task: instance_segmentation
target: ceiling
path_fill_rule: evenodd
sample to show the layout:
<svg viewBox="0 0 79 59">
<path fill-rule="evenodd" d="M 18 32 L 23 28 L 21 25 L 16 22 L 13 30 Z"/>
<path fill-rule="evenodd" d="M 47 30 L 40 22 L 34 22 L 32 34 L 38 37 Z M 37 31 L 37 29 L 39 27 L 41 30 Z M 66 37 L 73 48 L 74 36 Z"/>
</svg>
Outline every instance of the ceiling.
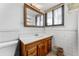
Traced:
<svg viewBox="0 0 79 59">
<path fill-rule="evenodd" d="M 50 8 L 60 3 L 33 3 L 33 5 L 34 5 L 38 8 L 44 11 L 45 11 Z"/>
</svg>

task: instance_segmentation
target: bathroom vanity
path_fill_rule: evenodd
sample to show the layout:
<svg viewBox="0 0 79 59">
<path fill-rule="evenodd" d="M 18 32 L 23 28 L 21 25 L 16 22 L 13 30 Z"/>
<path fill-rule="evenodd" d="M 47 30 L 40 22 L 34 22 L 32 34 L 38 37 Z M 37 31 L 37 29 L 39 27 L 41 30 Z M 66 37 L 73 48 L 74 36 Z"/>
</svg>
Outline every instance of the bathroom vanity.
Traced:
<svg viewBox="0 0 79 59">
<path fill-rule="evenodd" d="M 21 45 L 20 43 L 21 49 L 21 56 L 44 56 L 48 54 L 51 50 L 52 46 L 52 36 L 39 36 L 41 37 L 37 37 L 33 38 L 35 37 L 31 38 L 32 37 L 28 38 L 24 39 L 25 38 L 21 39 L 20 38 Z"/>
<path fill-rule="evenodd" d="M 41 35 L 35 34 L 37 35 L 27 34 L 28 35 L 24 34 L 26 35 L 21 35 L 20 38 L 20 47 L 21 51 L 20 49 L 21 55 L 22 56 L 42 56 L 47 55 L 51 50 L 51 48 L 52 44 L 51 46 L 52 42 L 52 36 L 51 35 L 39 34 Z M 27 27 L 43 27 L 44 26 L 43 21 L 44 21 L 44 17 L 45 13 L 40 10 L 40 9 L 36 7 L 32 4 L 24 4 L 24 26 Z"/>
</svg>

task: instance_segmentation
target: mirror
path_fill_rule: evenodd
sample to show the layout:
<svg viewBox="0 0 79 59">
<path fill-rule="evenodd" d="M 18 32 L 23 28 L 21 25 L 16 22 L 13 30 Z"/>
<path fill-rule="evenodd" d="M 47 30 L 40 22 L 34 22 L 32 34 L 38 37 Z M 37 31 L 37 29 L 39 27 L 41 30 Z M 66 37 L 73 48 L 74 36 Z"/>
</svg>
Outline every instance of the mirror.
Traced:
<svg viewBox="0 0 79 59">
<path fill-rule="evenodd" d="M 37 7 L 35 10 L 35 7 L 32 7 L 26 4 L 24 4 L 24 26 L 27 27 L 39 27 L 40 26 L 41 27 L 45 25 L 43 23 L 44 19 L 44 14 L 37 9 Z"/>
</svg>

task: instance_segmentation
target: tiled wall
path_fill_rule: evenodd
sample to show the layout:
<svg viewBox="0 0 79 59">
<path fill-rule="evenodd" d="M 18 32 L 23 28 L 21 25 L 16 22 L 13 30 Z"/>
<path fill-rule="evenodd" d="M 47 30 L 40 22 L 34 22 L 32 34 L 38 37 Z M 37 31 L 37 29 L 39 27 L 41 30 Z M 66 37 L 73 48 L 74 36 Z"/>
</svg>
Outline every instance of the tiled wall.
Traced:
<svg viewBox="0 0 79 59">
<path fill-rule="evenodd" d="M 78 50 L 77 49 L 78 45 L 77 38 L 77 29 L 78 25 L 77 27 L 77 21 L 78 19 L 77 18 L 78 16 L 76 11 L 69 11 L 66 3 L 65 5 L 65 13 L 64 26 L 60 26 L 54 27 L 56 26 L 52 27 L 48 27 L 50 28 L 46 27 L 45 29 L 47 34 L 48 33 L 49 33 L 53 35 L 54 37 L 55 35 L 55 42 L 54 40 L 55 45 L 59 46 L 63 48 L 64 48 L 64 54 L 67 55 L 71 55 L 69 56 L 76 55 L 77 55 Z"/>
<path fill-rule="evenodd" d="M 78 15 L 78 57 L 79 55 L 79 13 Z"/>
<path fill-rule="evenodd" d="M 77 47 L 77 43 L 76 39 L 77 41 L 76 35 L 76 31 L 74 30 L 51 30 L 51 28 L 48 29 L 47 27 L 46 31 L 48 31 L 49 31 L 49 33 L 47 32 L 48 34 L 51 33 L 54 37 L 53 42 L 54 40 L 54 45 L 59 46 L 65 49 L 64 50 L 65 55 L 75 55 L 76 53 L 76 51 L 75 51 Z"/>
</svg>

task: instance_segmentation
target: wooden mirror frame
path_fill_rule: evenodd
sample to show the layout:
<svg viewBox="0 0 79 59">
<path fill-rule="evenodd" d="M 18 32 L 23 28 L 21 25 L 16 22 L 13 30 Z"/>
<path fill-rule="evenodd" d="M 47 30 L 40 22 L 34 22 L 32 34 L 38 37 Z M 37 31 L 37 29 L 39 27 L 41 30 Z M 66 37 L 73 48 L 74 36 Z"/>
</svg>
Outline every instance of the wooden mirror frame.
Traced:
<svg viewBox="0 0 79 59">
<path fill-rule="evenodd" d="M 27 16 L 26 18 L 27 14 L 27 11 L 26 13 L 27 9 L 26 8 L 30 9 L 40 14 L 44 15 L 44 13 L 39 10 L 39 9 L 34 6 L 30 5 L 24 3 L 24 27 L 44 27 L 42 26 L 37 26 L 31 25 L 27 25 L 27 19 L 26 21 Z"/>
</svg>

